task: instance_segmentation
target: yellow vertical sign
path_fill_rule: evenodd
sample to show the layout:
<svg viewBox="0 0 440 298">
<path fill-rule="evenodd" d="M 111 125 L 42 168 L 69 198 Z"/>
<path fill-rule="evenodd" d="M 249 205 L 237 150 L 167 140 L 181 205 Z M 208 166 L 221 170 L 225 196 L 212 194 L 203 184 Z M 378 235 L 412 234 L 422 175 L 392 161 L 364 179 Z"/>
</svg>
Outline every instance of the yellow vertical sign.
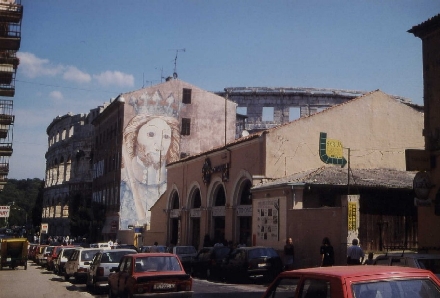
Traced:
<svg viewBox="0 0 440 298">
<path fill-rule="evenodd" d="M 357 219 L 357 204 L 354 202 L 348 202 L 348 230 L 351 231 L 355 231 L 357 228 L 357 223 L 356 225 Z"/>
</svg>

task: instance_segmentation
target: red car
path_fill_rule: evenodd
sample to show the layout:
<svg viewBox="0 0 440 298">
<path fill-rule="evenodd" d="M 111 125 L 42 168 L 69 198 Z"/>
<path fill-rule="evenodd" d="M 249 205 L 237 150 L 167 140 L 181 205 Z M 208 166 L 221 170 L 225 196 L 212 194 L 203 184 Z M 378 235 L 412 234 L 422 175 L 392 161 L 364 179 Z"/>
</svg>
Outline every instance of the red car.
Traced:
<svg viewBox="0 0 440 298">
<path fill-rule="evenodd" d="M 360 266 L 345 266 L 321 267 L 288 271 L 281 273 L 268 288 L 263 298 L 282 298 L 286 297 L 297 298 L 325 298 L 329 297 L 334 298 L 415 298 L 440 297 L 440 280 L 430 271 L 422 269 L 405 267 L 373 266 L 362 265 Z"/>
<path fill-rule="evenodd" d="M 108 297 L 152 297 L 157 296 L 162 297 L 192 297 L 193 293 L 192 288 L 192 277 L 184 271 L 183 267 L 177 255 L 166 253 L 140 253 L 138 254 L 130 254 L 123 257 L 120 262 L 118 267 L 112 268 L 110 274 L 108 279 L 109 289 Z"/>
</svg>

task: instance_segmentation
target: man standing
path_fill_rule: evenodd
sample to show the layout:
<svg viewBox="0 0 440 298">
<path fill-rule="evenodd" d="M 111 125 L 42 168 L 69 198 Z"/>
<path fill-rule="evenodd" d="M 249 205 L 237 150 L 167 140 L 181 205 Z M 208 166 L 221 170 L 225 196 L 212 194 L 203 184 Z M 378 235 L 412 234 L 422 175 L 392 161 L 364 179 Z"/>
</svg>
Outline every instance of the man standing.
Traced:
<svg viewBox="0 0 440 298">
<path fill-rule="evenodd" d="M 358 244 L 360 242 L 356 238 L 352 240 L 352 244 L 347 250 L 347 264 L 350 265 L 361 265 L 364 259 L 364 253 L 362 249 Z"/>
</svg>

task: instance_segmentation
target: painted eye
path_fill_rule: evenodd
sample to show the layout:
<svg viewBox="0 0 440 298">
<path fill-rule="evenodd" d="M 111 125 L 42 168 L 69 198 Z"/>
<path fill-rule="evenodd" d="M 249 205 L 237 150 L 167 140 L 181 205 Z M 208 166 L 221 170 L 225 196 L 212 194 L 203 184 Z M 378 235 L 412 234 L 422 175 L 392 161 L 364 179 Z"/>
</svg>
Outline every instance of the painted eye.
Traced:
<svg viewBox="0 0 440 298">
<path fill-rule="evenodd" d="M 170 139 L 170 135 L 166 134 L 162 136 L 164 137 L 162 138 L 166 139 Z"/>
<path fill-rule="evenodd" d="M 155 135 L 155 133 L 153 132 L 149 132 L 148 135 L 150 137 L 154 137 Z"/>
</svg>

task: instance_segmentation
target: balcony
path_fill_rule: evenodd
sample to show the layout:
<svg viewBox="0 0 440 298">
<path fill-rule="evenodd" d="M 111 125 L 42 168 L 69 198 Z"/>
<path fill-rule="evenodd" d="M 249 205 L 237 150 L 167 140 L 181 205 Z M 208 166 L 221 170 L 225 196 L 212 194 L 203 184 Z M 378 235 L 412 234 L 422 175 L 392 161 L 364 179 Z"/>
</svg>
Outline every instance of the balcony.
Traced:
<svg viewBox="0 0 440 298">
<path fill-rule="evenodd" d="M 12 143 L 0 143 L 0 156 L 11 156 L 13 152 L 12 145 Z"/>
<path fill-rule="evenodd" d="M 23 7 L 20 0 L 9 0 L 11 1 L 6 1 L 6 3 L 0 3 L 0 22 L 13 23 L 17 23 L 21 22 L 23 14 Z"/>
</svg>

